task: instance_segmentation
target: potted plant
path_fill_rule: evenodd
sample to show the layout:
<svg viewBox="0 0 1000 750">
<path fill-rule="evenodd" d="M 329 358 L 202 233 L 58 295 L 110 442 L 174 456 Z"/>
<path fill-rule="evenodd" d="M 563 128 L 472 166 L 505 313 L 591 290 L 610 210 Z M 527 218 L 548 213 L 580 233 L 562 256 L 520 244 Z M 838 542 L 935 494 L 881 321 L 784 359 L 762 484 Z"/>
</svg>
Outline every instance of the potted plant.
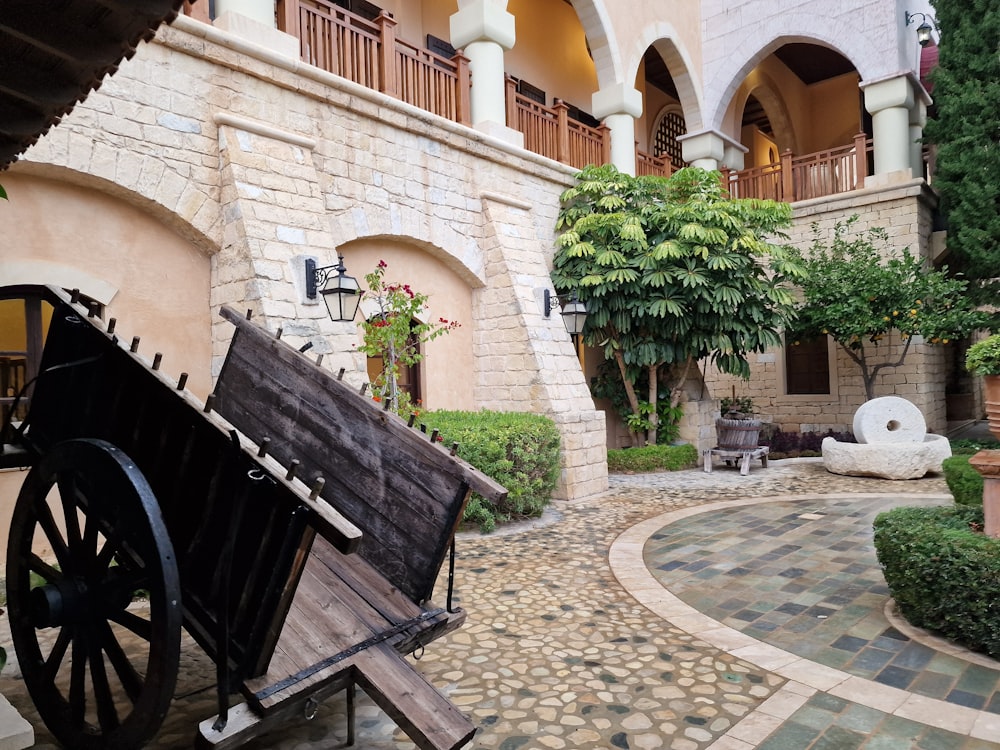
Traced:
<svg viewBox="0 0 1000 750">
<path fill-rule="evenodd" d="M 755 418 L 753 402 L 750 397 L 738 397 L 734 394 L 730 397 L 726 397 L 720 400 L 720 417 L 716 419 L 717 436 L 719 449 L 742 451 L 754 449 L 758 447 L 760 432 L 762 424 L 761 420 Z"/>
<path fill-rule="evenodd" d="M 1000 440 L 1000 334 L 994 334 L 972 345 L 966 353 L 966 368 L 970 374 L 984 377 L 984 396 L 990 432 Z"/>
</svg>

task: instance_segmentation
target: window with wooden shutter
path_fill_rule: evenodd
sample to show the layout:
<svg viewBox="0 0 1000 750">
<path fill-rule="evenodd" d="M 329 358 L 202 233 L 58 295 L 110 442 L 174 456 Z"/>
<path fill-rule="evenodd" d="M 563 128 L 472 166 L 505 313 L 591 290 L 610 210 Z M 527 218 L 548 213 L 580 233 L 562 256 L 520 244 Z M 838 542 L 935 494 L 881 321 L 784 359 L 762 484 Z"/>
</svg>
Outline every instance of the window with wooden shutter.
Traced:
<svg viewBox="0 0 1000 750">
<path fill-rule="evenodd" d="M 798 339 L 794 333 L 788 332 L 785 338 L 785 373 L 786 393 L 790 395 L 807 395 L 811 394 L 826 395 L 831 393 L 830 384 L 829 351 L 828 336 L 822 336 L 811 339 Z"/>
</svg>

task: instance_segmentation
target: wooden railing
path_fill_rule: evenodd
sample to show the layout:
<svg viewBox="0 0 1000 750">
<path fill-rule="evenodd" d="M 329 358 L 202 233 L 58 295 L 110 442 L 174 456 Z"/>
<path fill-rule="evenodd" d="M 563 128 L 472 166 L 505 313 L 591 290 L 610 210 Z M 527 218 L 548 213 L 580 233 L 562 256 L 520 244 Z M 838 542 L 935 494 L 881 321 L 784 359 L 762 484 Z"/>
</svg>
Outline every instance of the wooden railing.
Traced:
<svg viewBox="0 0 1000 750">
<path fill-rule="evenodd" d="M 580 169 L 590 164 L 604 164 L 610 162 L 610 140 L 607 126 L 603 125 L 594 128 L 570 119 L 567 105 L 558 99 L 553 107 L 548 107 L 518 93 L 515 80 L 508 75 L 506 84 L 507 126 L 524 134 L 524 147 L 533 152 Z"/>
<path fill-rule="evenodd" d="M 299 38 L 301 59 L 315 66 L 369 88 L 382 92 L 437 115 L 465 124 L 471 124 L 469 100 L 470 78 L 467 58 L 458 53 L 451 60 L 397 39 L 395 33 L 397 22 L 384 12 L 372 23 L 325 0 L 277 0 L 278 28 Z"/>
<path fill-rule="evenodd" d="M 680 168 L 672 165 L 668 155 L 662 155 L 658 157 L 642 151 L 636 148 L 636 176 L 653 176 L 668 177 Z"/>
<path fill-rule="evenodd" d="M 856 135 L 852 144 L 796 157 L 789 150 L 783 153 L 780 161 L 766 165 L 738 171 L 722 169 L 723 179 L 733 197 L 744 198 L 759 198 L 790 202 L 806 200 L 855 190 L 863 186 L 865 177 L 869 175 L 869 154 L 871 150 L 871 141 L 863 133 Z"/>
</svg>

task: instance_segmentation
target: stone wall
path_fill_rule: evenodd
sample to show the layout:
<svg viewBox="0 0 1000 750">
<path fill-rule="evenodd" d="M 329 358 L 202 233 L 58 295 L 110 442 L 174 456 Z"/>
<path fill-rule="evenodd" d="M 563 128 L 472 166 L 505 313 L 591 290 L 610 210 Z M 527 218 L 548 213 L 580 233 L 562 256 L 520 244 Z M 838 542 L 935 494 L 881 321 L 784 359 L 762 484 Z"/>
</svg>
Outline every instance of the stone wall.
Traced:
<svg viewBox="0 0 1000 750">
<path fill-rule="evenodd" d="M 353 241 L 384 238 L 416 248 L 448 267 L 467 283 L 474 311 L 473 350 L 451 365 L 454 373 L 475 380 L 476 407 L 531 411 L 552 416 L 561 431 L 564 451 L 559 497 L 575 498 L 602 492 L 607 486 L 604 414 L 595 410 L 571 343 L 557 316 L 544 320 L 540 293 L 551 286 L 549 277 L 559 193 L 572 183 L 573 170 L 507 145 L 183 16 L 159 34 L 25 156 L 34 168 L 69 167 L 68 180 L 102 179 L 100 187 L 155 215 L 210 256 L 212 316 L 223 303 L 252 311 L 255 319 L 273 332 L 280 328 L 294 346 L 309 342 L 331 370 L 346 367 L 356 382 L 364 380 L 364 359 L 353 350 L 357 335 L 353 324 L 330 322 L 323 304 L 304 297 L 304 259 L 313 256 L 321 266 L 336 263 L 337 248 Z M 221 321 L 202 333 L 214 342 L 213 376 L 219 371 L 231 328 Z M 135 248 L 123 248 L 123 263 L 135 255 Z"/>
<path fill-rule="evenodd" d="M 706 380 L 716 407 L 719 399 L 735 391 L 738 396 L 750 396 L 762 417 L 788 431 L 850 430 L 855 410 L 866 400 L 859 368 L 841 348 L 835 347 L 835 367 L 830 369 L 835 391 L 828 396 L 787 395 L 783 391 L 783 351 L 777 350 L 751 356 L 752 378 L 745 382 L 709 370 Z M 896 250 L 907 249 L 926 258 L 930 251 L 931 222 L 936 199 L 921 179 L 870 187 L 828 199 L 797 203 L 794 207 L 794 225 L 789 233 L 792 245 L 807 247 L 813 242 L 812 224 L 816 225 L 822 237 L 830 237 L 836 223 L 858 214 L 852 233 L 859 233 L 878 225 L 889 232 L 889 245 Z M 896 395 L 913 402 L 924 415 L 930 432 L 942 433 L 946 428 L 946 354 L 944 349 L 915 339 L 902 366 L 882 370 L 875 380 L 875 396 Z M 873 362 L 896 361 L 904 344 L 894 332 L 879 347 L 880 357 Z"/>
</svg>

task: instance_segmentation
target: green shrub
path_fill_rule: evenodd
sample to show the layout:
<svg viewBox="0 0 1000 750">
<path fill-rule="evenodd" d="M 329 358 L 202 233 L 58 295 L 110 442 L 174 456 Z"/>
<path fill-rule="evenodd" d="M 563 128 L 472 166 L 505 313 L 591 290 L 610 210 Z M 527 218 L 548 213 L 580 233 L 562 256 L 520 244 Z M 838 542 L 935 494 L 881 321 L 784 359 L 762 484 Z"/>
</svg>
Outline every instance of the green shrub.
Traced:
<svg viewBox="0 0 1000 750">
<path fill-rule="evenodd" d="M 445 411 L 425 412 L 419 420 L 430 429 L 438 429 L 445 445 L 459 443 L 457 454 L 485 474 L 506 487 L 508 495 L 505 501 L 497 504 L 474 493 L 467 506 L 463 521 L 478 526 L 483 533 L 491 532 L 497 523 L 519 518 L 539 517 L 549 502 L 559 476 L 560 437 L 553 421 L 547 417 L 525 413 L 484 411 L 477 412 Z"/>
<path fill-rule="evenodd" d="M 612 472 L 633 472 L 674 471 L 692 467 L 697 464 L 698 454 L 694 445 L 660 445 L 608 450 L 608 469 Z"/>
<path fill-rule="evenodd" d="M 984 486 L 982 476 L 969 464 L 970 456 L 965 454 L 951 456 L 943 461 L 942 468 L 947 485 L 957 504 L 982 507 Z"/>
<path fill-rule="evenodd" d="M 876 553 L 882 566 L 886 582 L 903 615 L 914 625 L 935 631 L 972 649 L 986 653 L 995 658 L 1000 657 L 1000 540 L 987 537 L 981 533 L 983 518 L 982 508 L 955 505 L 929 508 L 898 508 L 877 516 L 874 524 Z"/>
<path fill-rule="evenodd" d="M 1000 449 L 1000 442 L 992 438 L 989 438 L 984 440 L 966 439 L 951 440 L 950 443 L 953 454 L 962 454 L 973 455 L 981 450 L 993 450 Z"/>
</svg>

